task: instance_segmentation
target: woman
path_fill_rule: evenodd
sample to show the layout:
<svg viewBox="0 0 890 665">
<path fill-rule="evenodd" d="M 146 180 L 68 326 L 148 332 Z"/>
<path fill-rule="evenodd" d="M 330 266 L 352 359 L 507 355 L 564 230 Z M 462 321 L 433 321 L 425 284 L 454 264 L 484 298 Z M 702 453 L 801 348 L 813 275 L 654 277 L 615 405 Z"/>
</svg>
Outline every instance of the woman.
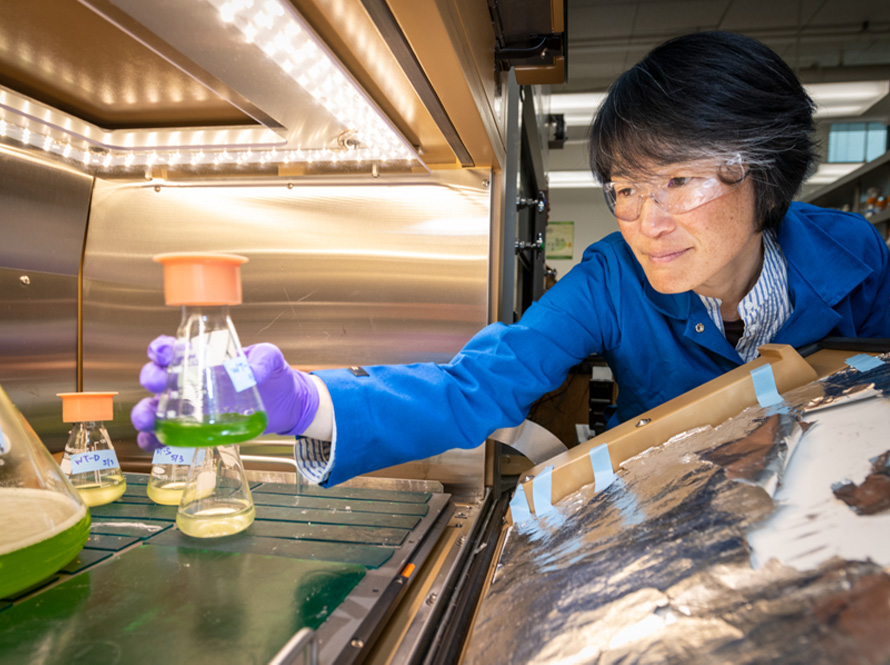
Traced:
<svg viewBox="0 0 890 665">
<path fill-rule="evenodd" d="M 476 447 L 495 429 L 519 425 L 536 399 L 560 385 L 570 368 L 593 353 L 606 358 L 620 389 L 610 426 L 633 417 L 757 357 L 757 347 L 769 341 L 799 347 L 829 336 L 888 338 L 890 334 L 890 264 L 887 247 L 870 223 L 859 216 L 791 202 L 814 162 L 812 103 L 788 66 L 766 46 L 750 38 L 725 32 L 706 32 L 675 39 L 661 45 L 614 83 L 593 124 L 590 138 L 591 166 L 618 221 L 619 231 L 586 249 L 583 260 L 512 325 L 493 324 L 480 331 L 447 365 L 423 364 L 364 368 L 363 372 L 328 370 L 309 375 L 290 369 L 278 348 L 264 343 L 246 349 L 269 419 L 268 432 L 297 435 L 296 457 L 304 475 L 328 486 L 369 471 L 459 447 Z M 155 393 L 164 388 L 165 374 L 162 359 L 173 339 L 161 338 L 152 343 L 141 383 Z M 152 433 L 156 400 L 145 399 L 132 410 L 141 445 L 149 450 L 158 445 Z"/>
</svg>

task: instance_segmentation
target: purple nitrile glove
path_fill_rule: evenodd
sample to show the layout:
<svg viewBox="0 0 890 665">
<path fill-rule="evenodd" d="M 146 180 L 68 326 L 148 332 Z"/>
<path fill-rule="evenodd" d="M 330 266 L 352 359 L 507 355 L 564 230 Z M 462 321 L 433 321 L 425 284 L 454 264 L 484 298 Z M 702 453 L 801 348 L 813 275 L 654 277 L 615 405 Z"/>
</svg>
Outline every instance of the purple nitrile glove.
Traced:
<svg viewBox="0 0 890 665">
<path fill-rule="evenodd" d="M 291 368 L 287 363 L 280 349 L 272 344 L 264 343 L 244 348 L 245 355 L 256 380 L 257 388 L 266 411 L 268 424 L 265 431 L 289 435 L 300 435 L 312 421 L 318 408 L 318 389 L 308 374 Z M 166 368 L 173 357 L 174 337 L 160 336 L 151 342 L 148 348 L 149 361 L 140 372 L 140 382 L 149 392 L 160 393 L 166 388 L 167 380 Z M 154 434 L 155 421 L 158 399 L 156 395 L 139 401 L 131 410 L 131 421 L 138 431 L 137 442 L 140 448 L 150 452 L 162 446 Z"/>
<path fill-rule="evenodd" d="M 140 448 L 146 451 L 152 452 L 163 446 L 154 434 L 155 416 L 158 404 L 158 397 L 141 399 L 131 410 L 131 421 L 133 425 L 139 432 L 137 435 L 137 443 Z"/>
<path fill-rule="evenodd" d="M 147 352 L 150 362 L 143 366 L 140 372 L 140 384 L 152 393 L 159 393 L 166 388 L 167 378 L 166 366 L 172 361 L 175 338 L 162 334 L 149 344 Z M 137 444 L 144 450 L 151 452 L 163 446 L 154 434 L 155 420 L 155 415 L 158 405 L 158 398 L 156 394 L 154 397 L 141 399 L 131 410 L 131 421 L 133 425 L 139 432 L 137 436 Z"/>
<path fill-rule="evenodd" d="M 319 399 L 318 389 L 310 375 L 290 367 L 286 361 L 281 350 L 276 346 L 267 342 L 245 347 L 244 351 L 257 383 L 257 388 L 265 408 L 268 422 L 265 432 L 273 432 L 282 435 L 298 435 L 303 433 L 313 420 L 318 409 Z"/>
</svg>

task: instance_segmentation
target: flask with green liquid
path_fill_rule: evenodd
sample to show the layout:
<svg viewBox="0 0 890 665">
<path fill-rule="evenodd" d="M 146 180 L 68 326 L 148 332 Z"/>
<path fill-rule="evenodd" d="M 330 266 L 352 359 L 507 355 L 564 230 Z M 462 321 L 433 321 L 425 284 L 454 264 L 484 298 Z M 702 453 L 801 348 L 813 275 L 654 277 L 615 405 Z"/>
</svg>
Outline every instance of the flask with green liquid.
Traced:
<svg viewBox="0 0 890 665">
<path fill-rule="evenodd" d="M 3 390 L 0 387 L 0 526 L 0 599 L 15 595 L 42 582 L 74 558 L 88 539 L 90 528 L 90 515 L 84 502 L 33 430 Z"/>
<path fill-rule="evenodd" d="M 174 345 L 173 358 L 167 368 L 168 380 L 166 389 L 159 397 L 155 431 L 160 442 L 174 449 L 180 447 L 206 449 L 198 462 L 198 454 L 192 462 L 180 505 L 177 524 L 184 533 L 198 537 L 229 535 L 247 528 L 253 519 L 253 504 L 237 445 L 261 434 L 266 426 L 266 415 L 251 371 L 229 314 L 229 307 L 241 303 L 240 266 L 247 261 L 246 257 L 224 254 L 173 253 L 154 257 L 164 268 L 165 304 L 181 307 L 182 316 Z M 214 473 L 204 468 L 210 463 Z"/>
</svg>

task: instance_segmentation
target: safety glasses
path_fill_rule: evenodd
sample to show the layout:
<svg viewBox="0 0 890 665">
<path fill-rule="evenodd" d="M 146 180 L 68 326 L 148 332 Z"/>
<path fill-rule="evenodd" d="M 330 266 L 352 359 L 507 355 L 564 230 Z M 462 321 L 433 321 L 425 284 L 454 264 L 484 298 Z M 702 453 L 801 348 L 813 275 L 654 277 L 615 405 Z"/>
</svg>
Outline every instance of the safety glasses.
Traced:
<svg viewBox="0 0 890 665">
<path fill-rule="evenodd" d="M 660 177 L 649 181 L 639 182 L 617 179 L 604 183 L 603 188 L 607 203 L 618 220 L 629 222 L 637 220 L 641 213 L 644 199 L 649 198 L 664 211 L 675 214 L 688 212 L 725 195 L 746 179 L 747 171 L 740 161 L 742 157 L 738 156 L 715 168 L 704 164 L 679 166 L 675 175 Z"/>
</svg>

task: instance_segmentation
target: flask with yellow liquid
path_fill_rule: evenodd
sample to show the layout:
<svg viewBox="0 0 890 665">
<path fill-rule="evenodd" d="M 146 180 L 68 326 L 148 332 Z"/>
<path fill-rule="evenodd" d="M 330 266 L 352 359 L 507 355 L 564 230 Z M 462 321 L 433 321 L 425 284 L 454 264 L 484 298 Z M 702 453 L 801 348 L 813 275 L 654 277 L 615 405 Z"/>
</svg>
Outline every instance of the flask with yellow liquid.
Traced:
<svg viewBox="0 0 890 665">
<path fill-rule="evenodd" d="M 63 411 L 62 420 L 73 424 L 60 466 L 88 507 L 103 505 L 112 502 L 124 494 L 126 487 L 126 482 L 104 422 L 113 418 L 113 397 L 118 392 L 75 392 L 56 394 L 62 398 Z"/>
<path fill-rule="evenodd" d="M 187 448 L 164 446 L 154 451 L 150 477 L 146 487 L 146 494 L 154 502 L 161 505 L 179 505 L 187 482 L 190 468 L 196 449 L 192 447 Z"/>
</svg>

